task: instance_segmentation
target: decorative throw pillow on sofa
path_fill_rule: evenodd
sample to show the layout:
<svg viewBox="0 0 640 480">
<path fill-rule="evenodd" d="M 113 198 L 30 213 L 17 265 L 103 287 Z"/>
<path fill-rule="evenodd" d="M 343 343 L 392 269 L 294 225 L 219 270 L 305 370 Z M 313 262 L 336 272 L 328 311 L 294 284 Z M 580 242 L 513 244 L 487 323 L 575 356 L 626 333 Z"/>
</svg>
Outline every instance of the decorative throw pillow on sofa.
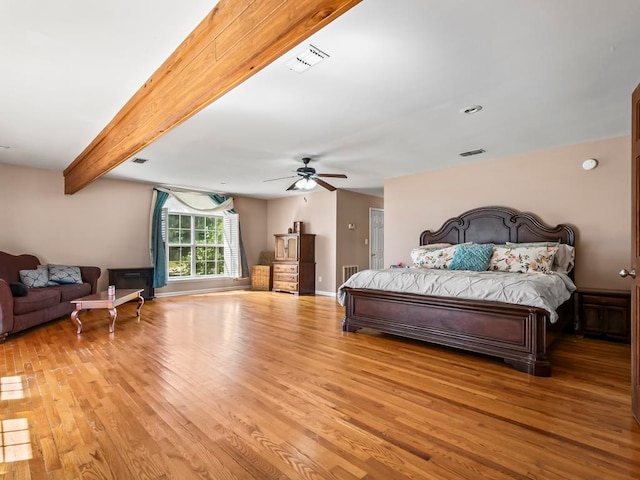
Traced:
<svg viewBox="0 0 640 480">
<path fill-rule="evenodd" d="M 31 288 L 39 288 L 47 286 L 49 283 L 49 272 L 46 266 L 40 266 L 35 270 L 20 270 L 20 277 L 21 281 L 26 287 Z"/>
<path fill-rule="evenodd" d="M 27 296 L 28 292 L 27 286 L 22 283 L 18 282 L 12 282 L 9 284 L 13 297 L 22 297 Z"/>
<path fill-rule="evenodd" d="M 78 267 L 62 265 L 48 265 L 49 275 L 49 281 L 54 283 L 63 285 L 66 284 L 79 284 L 83 283 L 82 280 L 80 268 Z"/>
<path fill-rule="evenodd" d="M 458 246 L 452 260 L 447 269 L 454 270 L 486 271 L 493 252 L 494 244 L 463 244 Z"/>
</svg>

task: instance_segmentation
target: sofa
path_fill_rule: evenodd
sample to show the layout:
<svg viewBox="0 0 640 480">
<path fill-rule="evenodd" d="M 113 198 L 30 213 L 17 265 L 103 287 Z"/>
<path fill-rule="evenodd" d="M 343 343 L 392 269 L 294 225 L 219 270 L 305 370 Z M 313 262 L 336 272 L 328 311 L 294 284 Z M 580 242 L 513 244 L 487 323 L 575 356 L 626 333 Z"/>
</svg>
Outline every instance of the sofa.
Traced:
<svg viewBox="0 0 640 480">
<path fill-rule="evenodd" d="M 36 256 L 26 254 L 14 255 L 0 251 L 0 343 L 6 340 L 7 336 L 58 318 L 69 314 L 76 308 L 70 301 L 96 292 L 98 279 L 101 273 L 101 268 L 93 266 L 70 267 L 76 272 L 79 267 L 81 278 L 67 280 L 59 278 L 60 284 L 48 281 L 46 286 L 38 288 L 28 288 L 21 281 L 20 271 L 39 271 L 40 261 Z M 41 266 L 40 270 L 49 268 L 49 266 Z M 46 276 L 48 272 L 41 272 Z"/>
</svg>

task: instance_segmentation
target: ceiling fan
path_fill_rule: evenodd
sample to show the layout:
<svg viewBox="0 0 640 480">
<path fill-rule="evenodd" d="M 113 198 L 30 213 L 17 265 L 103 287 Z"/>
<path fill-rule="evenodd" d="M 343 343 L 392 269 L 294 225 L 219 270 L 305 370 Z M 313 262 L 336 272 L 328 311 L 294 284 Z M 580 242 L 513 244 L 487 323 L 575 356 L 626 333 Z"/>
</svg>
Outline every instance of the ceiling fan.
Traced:
<svg viewBox="0 0 640 480">
<path fill-rule="evenodd" d="M 332 178 L 349 178 L 343 174 L 315 173 L 317 172 L 314 168 L 309 166 L 309 162 L 313 159 L 306 157 L 301 159 L 305 166 L 297 168 L 295 175 L 267 180 L 264 181 L 270 181 L 299 177 L 287 190 L 311 190 L 317 185 L 319 185 L 330 191 L 334 191 L 337 189 L 330 184 L 320 179 L 319 177 Z"/>
</svg>

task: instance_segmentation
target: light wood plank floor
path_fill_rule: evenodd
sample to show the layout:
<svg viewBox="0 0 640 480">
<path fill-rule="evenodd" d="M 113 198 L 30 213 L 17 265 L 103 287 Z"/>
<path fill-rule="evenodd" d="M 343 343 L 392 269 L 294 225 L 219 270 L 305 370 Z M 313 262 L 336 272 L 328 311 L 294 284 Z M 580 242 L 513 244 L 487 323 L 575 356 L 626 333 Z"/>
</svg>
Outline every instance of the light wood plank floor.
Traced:
<svg viewBox="0 0 640 480">
<path fill-rule="evenodd" d="M 561 339 L 552 352 L 553 378 L 534 378 L 514 370 L 499 361 L 369 332 L 344 334 L 340 329 L 342 310 L 333 298 L 293 296 L 268 292 L 234 292 L 158 299 L 145 303 L 140 323 L 135 320 L 135 302 L 120 307 L 115 334 L 109 336 L 107 311 L 84 312 L 84 332 L 77 338 L 74 325 L 66 318 L 9 338 L 0 348 L 2 442 L 0 462 L 0 479 L 191 479 L 500 479 L 640 479 L 640 429 L 630 415 L 630 346 L 569 336 Z"/>
</svg>

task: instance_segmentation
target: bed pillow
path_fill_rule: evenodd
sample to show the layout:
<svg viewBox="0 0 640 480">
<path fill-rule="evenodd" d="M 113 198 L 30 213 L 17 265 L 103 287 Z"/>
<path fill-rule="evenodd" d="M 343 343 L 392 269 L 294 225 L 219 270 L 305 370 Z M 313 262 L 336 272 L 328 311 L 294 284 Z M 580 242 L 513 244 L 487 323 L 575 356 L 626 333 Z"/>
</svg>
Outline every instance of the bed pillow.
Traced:
<svg viewBox="0 0 640 480">
<path fill-rule="evenodd" d="M 48 265 L 49 275 L 49 281 L 55 284 L 63 285 L 70 284 L 79 284 L 83 283 L 80 269 L 79 267 L 62 265 Z"/>
<path fill-rule="evenodd" d="M 538 246 L 558 246 L 558 250 L 554 258 L 554 262 L 552 268 L 553 271 L 565 274 L 569 273 L 573 270 L 575 263 L 575 249 L 573 246 L 557 242 L 541 242 L 519 243 L 506 242 L 508 246 L 519 246 L 523 247 Z"/>
<path fill-rule="evenodd" d="M 530 273 L 534 272 L 551 273 L 553 262 L 555 255 L 558 250 L 557 246 L 517 247 L 511 245 L 506 247 L 494 247 L 492 256 L 489 263 L 488 270 L 509 272 L 514 273 Z"/>
<path fill-rule="evenodd" d="M 21 283 L 23 284 L 28 288 L 39 288 L 48 286 L 49 282 L 49 274 L 48 269 L 44 266 L 40 266 L 34 270 L 20 270 L 19 272 Z"/>
<path fill-rule="evenodd" d="M 428 251 L 424 251 L 421 255 L 418 268 L 439 269 L 447 269 L 453 259 L 457 246 L 453 245 L 454 246 Z"/>
<path fill-rule="evenodd" d="M 452 260 L 447 269 L 454 270 L 486 271 L 488 266 L 489 261 L 493 253 L 493 244 L 465 244 L 457 246 Z"/>
<path fill-rule="evenodd" d="M 411 252 L 411 260 L 413 264 L 414 268 L 422 268 L 424 260 L 424 253 L 452 246 L 452 244 L 448 243 L 436 243 L 434 244 L 429 244 L 420 246 L 412 249 Z"/>
</svg>

